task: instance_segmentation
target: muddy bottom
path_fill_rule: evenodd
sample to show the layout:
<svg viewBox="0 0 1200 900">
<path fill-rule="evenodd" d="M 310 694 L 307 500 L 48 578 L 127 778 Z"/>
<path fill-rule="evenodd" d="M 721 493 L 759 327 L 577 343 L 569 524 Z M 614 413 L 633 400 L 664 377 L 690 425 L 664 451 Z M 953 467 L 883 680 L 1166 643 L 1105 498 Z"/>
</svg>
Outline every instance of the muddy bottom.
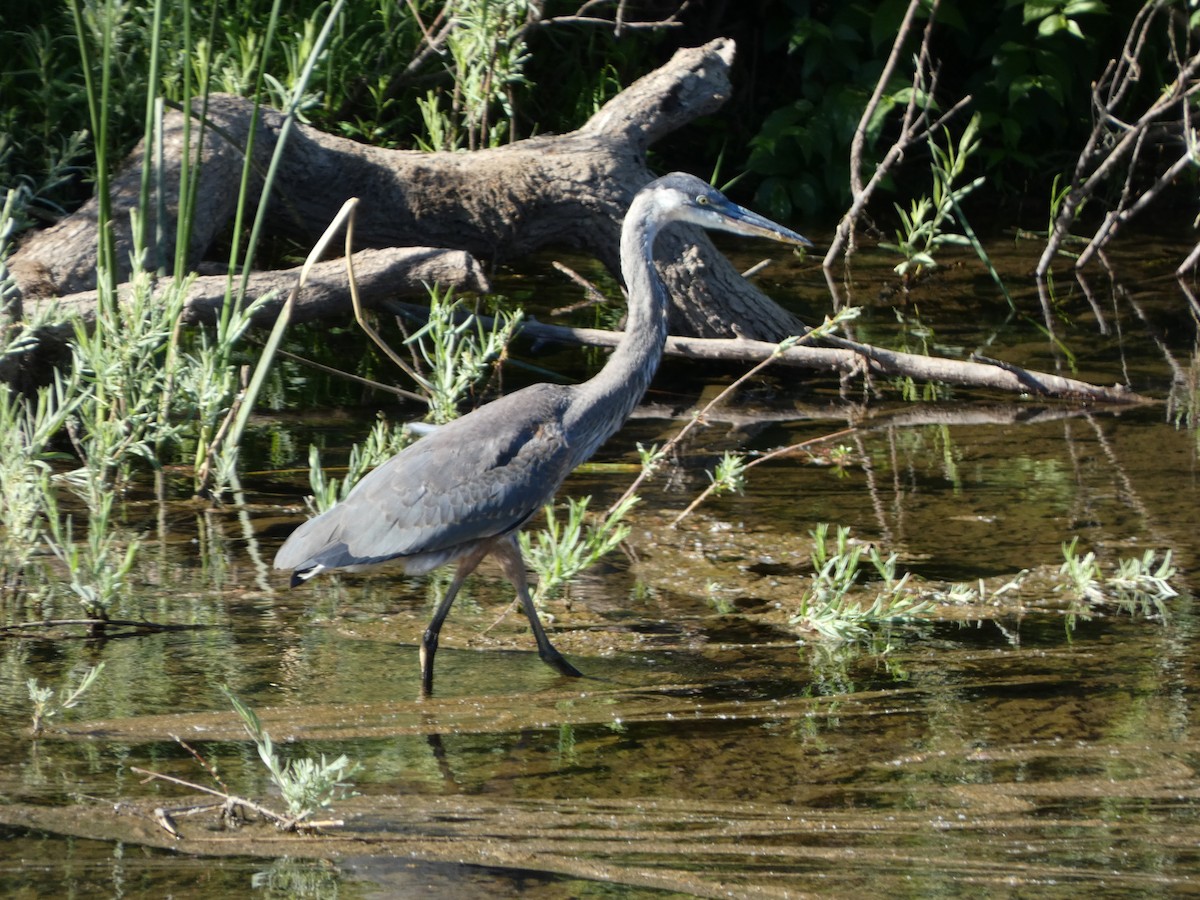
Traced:
<svg viewBox="0 0 1200 900">
<path fill-rule="evenodd" d="M 303 461 L 308 435 L 291 438 L 292 454 L 247 476 L 244 502 L 220 509 L 130 495 L 122 523 L 145 544 L 123 616 L 188 627 L 91 641 L 70 630 L 9 636 L 0 646 L 0 867 L 7 896 L 225 897 L 258 891 L 267 896 L 597 897 L 602 896 L 1155 896 L 1191 894 L 1200 880 L 1197 622 L 1191 597 L 1199 548 L 1194 330 L 1177 290 L 1142 284 L 1136 316 L 1114 287 L 1106 332 L 1098 332 L 1082 294 L 1061 297 L 1076 376 L 1107 383 L 1127 378 L 1161 403 L 1111 410 L 946 392 L 920 405 L 898 401 L 899 385 L 844 389 L 834 382 L 769 373 L 726 414 L 716 416 L 644 492 L 626 544 L 545 606 L 553 642 L 586 677 L 566 679 L 542 664 L 500 573 L 486 566 L 467 583 L 443 631 L 433 697 L 420 698 L 416 642 L 447 579 L 382 574 L 318 579 L 294 591 L 268 565 L 278 545 L 302 519 L 303 482 L 283 467 Z M 797 624 L 797 608 L 813 576 L 811 530 L 819 522 L 850 526 L 855 537 L 890 554 L 935 601 L 918 621 L 878 624 L 863 638 L 837 642 Z M 284 758 L 347 756 L 358 763 L 352 794 L 314 816 L 327 824 L 306 834 L 283 833 L 247 807 L 231 822 L 201 788 L 284 807 L 222 686 L 255 709 Z M 607 505 L 629 484 L 636 445 L 664 441 L 702 395 L 731 377 L 668 364 L 638 416 L 560 493 Z M 1171 549 L 1178 572 L 1165 613 L 1075 603 L 1061 587 L 1062 545 L 1076 538 L 1111 571 L 1120 559 Z M 967 326 L 940 331 L 935 352 L 989 342 L 989 355 L 1047 369 L 1057 364 L 1040 331 L 1027 321 L 965 311 L 981 304 L 967 269 L 920 299 Z M 712 499 L 674 528 L 670 523 L 708 483 L 706 472 L 727 448 L 756 454 L 850 426 L 836 466 L 827 455 L 784 457 L 751 471 L 744 493 Z M 39 739 L 30 738 L 27 678 L 57 686 L 103 660 L 102 680 Z M 904 344 L 893 310 L 882 307 L 862 319 L 860 338 Z M 368 414 L 336 424 L 348 444 L 371 425 Z M 1021 309 L 1038 310 L 1036 294 L 1014 290 Z M 11 609 L 7 620 L 38 619 L 40 609 Z M 969 599 L 955 585 L 982 588 Z"/>
<path fill-rule="evenodd" d="M 75 723 L 5 764 L 4 842 L 34 896 L 59 879 L 77 885 L 122 883 L 148 896 L 183 870 L 197 870 L 193 896 L 215 896 L 237 885 L 284 884 L 294 895 L 319 896 L 329 888 L 455 896 L 524 893 L 571 897 L 620 885 L 622 895 L 846 895 L 866 885 L 887 895 L 1006 893 L 1133 895 L 1181 890 L 1200 874 L 1197 751 L 1183 702 L 1194 676 L 1193 622 L 1185 614 L 1172 630 L 1118 618 L 1080 625 L 1069 638 L 1060 619 L 1028 619 L 1015 626 L 945 624 L 893 631 L 890 652 L 752 644 L 706 641 L 703 622 L 691 620 L 689 645 L 572 659 L 593 678 L 561 679 L 528 652 L 446 651 L 442 695 L 423 699 L 357 699 L 348 682 L 374 683 L 391 669 L 415 669 L 414 649 L 319 630 L 303 663 L 306 700 L 266 706 L 270 690 L 257 700 L 264 724 L 287 754 L 348 753 L 364 766 L 355 779 L 358 795 L 335 804 L 336 824 L 309 835 L 284 835 L 252 814 L 237 828 L 214 812 L 172 816 L 175 836 L 160 824 L 163 815 L 207 799 L 164 781 L 141 785 L 127 763 L 215 787 L 176 735 L 245 795 L 276 801 L 229 711 L 125 717 Z M 394 691 L 415 698 L 416 672 L 395 674 Z M 163 654 L 184 652 L 171 635 Z M 34 786 L 30 767 L 46 776 Z"/>
</svg>

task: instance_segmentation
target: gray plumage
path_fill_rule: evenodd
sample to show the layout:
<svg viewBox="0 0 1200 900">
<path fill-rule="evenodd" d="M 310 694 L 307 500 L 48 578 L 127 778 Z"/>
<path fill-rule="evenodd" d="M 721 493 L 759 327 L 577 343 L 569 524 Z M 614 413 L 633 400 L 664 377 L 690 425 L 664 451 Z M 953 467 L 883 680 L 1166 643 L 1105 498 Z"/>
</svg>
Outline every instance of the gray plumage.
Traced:
<svg viewBox="0 0 1200 900">
<path fill-rule="evenodd" d="M 675 221 L 806 245 L 806 238 L 734 204 L 698 178 L 677 172 L 650 183 L 636 195 L 625 218 L 621 238 L 621 261 L 629 299 L 625 335 L 597 376 L 577 386 L 537 384 L 507 395 L 434 430 L 365 476 L 340 504 L 296 528 L 273 560 L 276 568 L 293 570 L 293 586 L 325 570 L 355 571 L 395 560 L 410 574 L 421 574 L 453 561 L 459 564 L 454 578 L 421 641 L 422 691 L 432 690 L 432 669 L 439 631 L 462 581 L 486 555 L 493 554 L 517 590 L 544 661 L 565 675 L 580 675 L 548 641 L 529 595 L 523 561 L 514 535 L 522 524 L 551 499 L 568 474 L 620 428 L 644 393 L 660 361 L 667 330 L 668 295 L 653 267 L 653 244 L 661 228 Z"/>
</svg>

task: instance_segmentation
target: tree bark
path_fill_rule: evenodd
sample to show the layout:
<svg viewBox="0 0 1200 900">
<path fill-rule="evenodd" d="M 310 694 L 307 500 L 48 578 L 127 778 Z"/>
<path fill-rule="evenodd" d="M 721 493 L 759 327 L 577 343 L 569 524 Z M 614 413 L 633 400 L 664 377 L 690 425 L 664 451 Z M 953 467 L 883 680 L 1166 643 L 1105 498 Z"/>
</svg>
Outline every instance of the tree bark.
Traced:
<svg viewBox="0 0 1200 900">
<path fill-rule="evenodd" d="M 423 153 L 370 147 L 294 123 L 279 161 L 266 212 L 266 232 L 311 246 L 349 197 L 360 197 L 356 220 L 357 268 L 365 306 L 378 306 L 427 280 L 470 290 L 486 289 L 486 277 L 470 254 L 495 265 L 552 245 L 589 251 L 618 278 L 620 223 L 634 194 L 654 177 L 645 161 L 649 147 L 665 135 L 719 109 L 729 97 L 734 43 L 722 38 L 684 51 L 612 99 L 578 130 L 561 136 L 539 136 L 503 147 L 468 153 Z M 723 353 L 745 353 L 753 340 L 772 345 L 809 329 L 740 276 L 698 228 L 668 231 L 658 242 L 658 266 L 674 302 L 669 330 L 680 337 L 736 339 Z M 202 148 L 197 201 L 187 252 L 188 270 L 202 268 L 208 251 L 233 223 L 249 135 L 254 127 L 249 197 L 258 198 L 286 117 L 233 96 L 216 95 L 194 111 L 191 141 Z M 1011 368 L 948 360 L 913 360 L 905 355 L 839 342 L 832 348 L 797 348 L 790 362 L 830 371 L 899 374 L 1006 390 L 1117 402 L 1140 400 L 1132 394 Z M 61 300 L 88 319 L 96 303 L 97 204 L 94 199 L 53 227 L 30 237 L 9 261 L 25 306 Z M 184 115 L 175 112 L 164 122 L 161 221 L 149 210 L 150 232 L 161 236 L 139 261 L 148 268 L 166 270 L 173 258 L 184 148 Z M 134 253 L 129 214 L 138 204 L 144 148 L 139 145 L 113 180 L 112 223 L 124 279 Z M 298 319 L 347 314 L 352 306 L 340 263 L 328 262 L 299 299 Z M 60 329 L 47 329 L 25 343 L 30 352 L 7 354 L 0 362 L 0 382 L 30 381 L 49 363 L 63 360 L 63 349 L 44 346 Z M 211 321 L 224 300 L 226 277 L 199 277 L 186 302 L 189 321 Z M 293 271 L 254 273 L 246 302 L 295 283 Z M 280 304 L 266 304 L 257 315 L 262 324 L 272 319 Z M 716 351 L 717 345 L 693 345 L 691 352 L 704 356 Z"/>
<path fill-rule="evenodd" d="M 531 138 L 504 147 L 469 153 L 423 153 L 370 147 L 295 123 L 281 157 L 267 211 L 266 232 L 308 245 L 315 241 L 348 197 L 361 197 L 355 228 L 357 246 L 371 248 L 434 246 L 466 251 L 495 265 L 550 245 L 586 250 L 619 276 L 618 242 L 621 220 L 635 192 L 654 177 L 644 159 L 650 144 L 698 117 L 715 112 L 729 96 L 734 42 L 721 38 L 702 47 L 679 51 L 667 64 L 627 88 L 574 133 Z M 698 229 L 681 235 L 667 235 L 659 244 L 660 267 L 675 303 L 671 328 L 678 333 L 710 337 L 742 335 L 774 341 L 803 330 L 804 325 L 742 278 Z M 192 142 L 203 136 L 203 158 L 187 265 L 198 267 L 215 240 L 228 229 L 235 211 L 245 148 L 254 117 L 254 105 L 241 98 L 217 94 L 192 122 Z M 33 236 L 14 254 L 10 265 L 26 303 L 74 293 L 77 308 L 95 286 L 97 204 L 94 200 L 53 227 Z M 146 251 L 144 264 L 153 269 L 173 260 L 179 177 L 184 150 L 184 116 L 178 112 L 165 119 L 164 169 L 158 182 L 168 187 L 161 224 L 151 215 L 151 232 L 163 235 L 159 245 Z M 138 146 L 114 179 L 112 224 L 117 242 L 116 258 L 126 265 L 134 252 L 129 213 L 137 204 L 144 147 Z M 252 147 L 252 198 L 261 195 L 263 179 L 285 120 L 281 112 L 261 109 Z"/>
</svg>

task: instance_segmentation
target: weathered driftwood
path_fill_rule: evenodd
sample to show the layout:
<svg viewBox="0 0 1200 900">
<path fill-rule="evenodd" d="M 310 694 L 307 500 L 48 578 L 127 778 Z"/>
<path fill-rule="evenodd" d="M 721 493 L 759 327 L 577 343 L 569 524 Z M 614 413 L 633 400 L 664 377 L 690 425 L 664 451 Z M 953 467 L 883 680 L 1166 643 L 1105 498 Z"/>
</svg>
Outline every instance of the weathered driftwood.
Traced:
<svg viewBox="0 0 1200 900">
<path fill-rule="evenodd" d="M 464 290 L 484 292 L 490 289 L 489 282 L 477 260 L 465 252 L 432 248 L 411 247 L 362 250 L 353 255 L 355 279 L 362 303 L 370 308 L 397 296 L 426 297 L 429 284 L 451 285 Z M 302 322 L 347 315 L 351 308 L 345 259 L 334 259 L 313 264 L 303 289 L 293 303 L 292 322 Z M 185 324 L 212 324 L 218 320 L 230 281 L 227 275 L 202 275 L 194 278 L 189 285 L 184 303 Z M 250 275 L 246 295 L 253 299 L 275 295 L 275 300 L 262 305 L 253 317 L 257 325 L 268 325 L 273 322 L 289 292 L 298 282 L 302 266 L 288 269 L 257 271 Z M 93 289 L 59 297 L 56 302 L 61 312 L 78 314 L 86 318 L 93 313 L 97 302 L 97 291 Z M 159 289 L 165 289 L 172 279 L 164 278 L 155 286 Z"/>
<path fill-rule="evenodd" d="M 724 39 L 678 53 L 666 65 L 630 86 L 574 133 L 528 139 L 505 147 L 469 153 L 421 153 L 370 147 L 296 124 L 287 142 L 269 203 L 268 232 L 307 244 L 315 240 L 348 197 L 361 197 L 356 224 L 356 245 L 370 247 L 435 246 L 462 250 L 492 262 L 514 259 L 548 245 L 585 249 L 617 273 L 619 224 L 633 194 L 653 177 L 644 159 L 649 145 L 696 118 L 716 111 L 729 96 L 734 43 Z M 744 280 L 697 229 L 682 237 L 668 235 L 658 246 L 664 274 L 675 302 L 673 329 L 683 334 L 731 337 L 734 323 L 746 335 L 771 341 L 796 332 L 801 323 Z M 204 155 L 196 215 L 189 248 L 189 264 L 195 266 L 232 219 L 254 106 L 239 97 L 215 96 L 205 109 Z M 55 226 L 34 236 L 13 256 L 11 268 L 26 299 L 87 291 L 95 287 L 96 205 L 94 200 Z M 133 249 L 128 214 L 139 194 L 142 147 L 137 148 L 114 181 L 113 218 L 118 260 L 127 261 Z M 252 149 L 256 177 L 265 172 L 285 118 L 278 111 L 262 110 Z M 163 184 L 176 186 L 183 152 L 183 118 L 179 113 L 166 119 Z M 177 196 L 166 197 L 166 216 L 157 232 L 166 236 L 147 264 L 173 259 Z"/>
<path fill-rule="evenodd" d="M 267 209 L 268 232 L 307 244 L 314 242 L 348 197 L 360 197 L 355 230 L 356 246 L 377 248 L 380 255 L 356 254 L 356 270 L 366 306 L 376 306 L 426 281 L 477 290 L 486 282 L 480 267 L 468 254 L 498 263 L 550 245 L 584 249 L 617 274 L 620 221 L 634 193 L 653 177 L 644 160 L 651 144 L 696 118 L 716 111 L 729 96 L 734 43 L 722 38 L 698 48 L 679 51 L 667 64 L 628 87 L 574 133 L 528 139 L 505 147 L 469 153 L 420 153 L 369 147 L 296 124 L 285 146 Z M 704 357 L 743 358 L 755 340 L 772 344 L 808 329 L 742 278 L 699 230 L 687 229 L 659 240 L 659 266 L 673 298 L 671 332 L 695 338 L 733 339 L 730 346 L 676 341 L 669 350 Z M 1098 401 L 1136 401 L 1136 395 L 1015 368 L 928 358 L 842 343 L 832 348 L 795 348 L 790 362 L 833 372 L 867 372 Z M 201 267 L 208 247 L 231 225 L 254 107 L 242 98 L 215 96 L 193 117 L 192 140 L 204 146 L 198 200 L 188 253 L 188 267 Z M 94 200 L 55 226 L 31 237 L 9 262 L 27 308 L 39 302 L 64 302 L 86 318 L 95 301 L 96 204 Z M 298 319 L 348 314 L 351 305 L 341 262 L 329 261 L 299 299 Z M 139 197 L 142 147 L 137 148 L 113 182 L 113 224 L 118 260 L 129 262 L 133 247 L 128 215 Z M 255 197 L 286 119 L 274 110 L 261 110 L 252 148 Z M 225 276 L 198 278 L 187 300 L 189 321 L 209 321 L 225 298 Z M 182 113 L 165 121 L 162 185 L 178 185 L 184 145 Z M 142 262 L 150 268 L 172 258 L 178 196 L 169 194 L 160 205 L 165 214 L 150 230 L 163 236 Z M 247 300 L 292 287 L 294 271 L 254 273 Z M 0 381 L 18 381 L 45 360 L 34 354 L 9 354 L 0 363 Z M 259 322 L 271 319 L 279 304 L 269 304 L 260 311 Z M 456 250 L 431 257 L 430 245 Z"/>
</svg>

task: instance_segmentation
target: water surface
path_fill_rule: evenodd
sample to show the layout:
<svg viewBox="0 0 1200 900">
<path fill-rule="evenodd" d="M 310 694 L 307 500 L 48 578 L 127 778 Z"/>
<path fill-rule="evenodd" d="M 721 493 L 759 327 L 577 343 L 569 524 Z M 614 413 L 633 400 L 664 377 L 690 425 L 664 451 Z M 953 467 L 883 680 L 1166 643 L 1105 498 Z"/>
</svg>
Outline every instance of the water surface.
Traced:
<svg viewBox="0 0 1200 900">
<path fill-rule="evenodd" d="M 444 581 L 383 574 L 318 580 L 294 592 L 267 567 L 279 543 L 299 521 L 307 441 L 343 448 L 370 427 L 372 399 L 345 412 L 264 415 L 258 435 L 264 458 L 246 478 L 245 504 L 215 510 L 134 491 L 122 515 L 146 539 L 130 608 L 152 620 L 197 627 L 98 642 L 67 635 L 7 638 L 0 647 L 0 840 L 3 875 L 13 897 L 50 894 L 217 897 L 254 890 L 288 896 L 853 896 L 865 891 L 888 896 L 1147 896 L 1190 892 L 1200 872 L 1193 697 L 1200 686 L 1192 598 L 1197 552 L 1196 327 L 1179 286 L 1116 256 L 1129 278 L 1089 286 L 1100 302 L 1061 276 L 1052 326 L 1072 357 L 1047 341 L 1025 251 L 1005 244 L 994 254 L 1018 306 L 1016 315 L 967 259 L 898 297 L 888 259 L 863 257 L 848 280 L 853 301 L 867 307 L 854 332 L 863 340 L 957 355 L 985 345 L 991 357 L 1105 383 L 1125 382 L 1157 403 L 1110 409 L 941 389 L 929 403 L 904 402 L 899 388 L 770 371 L 688 442 L 676 462 L 644 491 L 627 544 L 546 607 L 556 645 L 589 677 L 565 680 L 540 663 L 499 573 L 486 568 L 467 585 L 443 632 L 435 697 L 419 701 L 416 642 Z M 1026 571 L 1027 587 L 993 603 L 939 607 L 933 617 L 880 630 L 869 640 L 835 645 L 789 624 L 811 573 L 809 532 L 819 521 L 850 526 L 932 589 L 960 582 L 996 587 Z M 191 803 L 197 792 L 134 772 L 141 768 L 215 787 L 200 757 L 235 794 L 279 802 L 220 686 L 252 704 L 285 754 L 353 757 L 357 795 L 334 806 L 343 825 L 298 838 L 258 823 L 224 830 L 214 814 L 175 818 L 181 838 L 154 824 L 153 809 Z M 1073 537 L 1105 563 L 1169 547 L 1180 569 L 1167 621 L 1107 609 L 1072 617 L 1052 580 Z M 736 371 L 669 362 L 636 418 L 561 492 L 611 503 L 629 484 L 636 443 L 661 442 Z M 708 482 L 705 472 L 726 449 L 763 452 L 850 426 L 843 468 L 800 453 L 751 470 L 744 494 L 711 499 L 674 529 L 669 523 Z M 103 681 L 39 741 L 28 737 L 27 677 L 49 683 L 103 660 Z M 811 264 L 790 263 L 765 275 L 770 290 L 812 321 L 827 309 L 824 280 Z M 9 622 L 36 615 L 7 609 Z"/>
</svg>

